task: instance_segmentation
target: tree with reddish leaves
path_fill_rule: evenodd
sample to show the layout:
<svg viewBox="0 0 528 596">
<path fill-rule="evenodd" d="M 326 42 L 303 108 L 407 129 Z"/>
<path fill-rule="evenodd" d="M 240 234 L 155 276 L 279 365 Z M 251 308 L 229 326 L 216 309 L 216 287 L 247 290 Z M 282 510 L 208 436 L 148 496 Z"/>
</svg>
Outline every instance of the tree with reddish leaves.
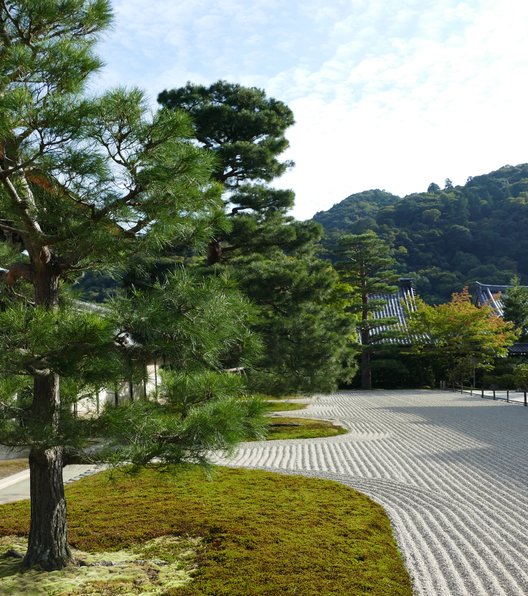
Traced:
<svg viewBox="0 0 528 596">
<path fill-rule="evenodd" d="M 447 381 L 460 384 L 470 381 L 474 375 L 475 370 L 486 370 L 491 369 L 495 358 L 507 355 L 507 349 L 518 336 L 513 324 L 496 315 L 491 307 L 478 307 L 473 304 L 467 288 L 461 292 L 453 294 L 450 302 L 434 306 L 426 304 L 418 298 L 416 310 L 409 313 L 409 329 L 414 339 L 412 348 L 415 352 L 429 355 L 435 366 Z"/>
</svg>

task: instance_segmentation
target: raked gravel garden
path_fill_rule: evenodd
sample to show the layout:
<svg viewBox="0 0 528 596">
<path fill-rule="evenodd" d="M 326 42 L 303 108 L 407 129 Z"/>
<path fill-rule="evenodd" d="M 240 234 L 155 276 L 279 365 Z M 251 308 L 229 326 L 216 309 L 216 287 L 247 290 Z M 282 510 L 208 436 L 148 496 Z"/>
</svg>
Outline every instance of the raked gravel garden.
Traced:
<svg viewBox="0 0 528 596">
<path fill-rule="evenodd" d="M 234 458 L 219 462 L 233 466 L 266 469 L 336 480 L 364 492 L 384 507 L 390 518 L 400 548 L 414 583 L 415 593 L 423 595 L 468 595 L 519 596 L 528 594 L 528 427 L 528 408 L 456 393 L 414 390 L 404 391 L 379 391 L 368 392 L 352 391 L 312 397 L 307 409 L 295 413 L 296 417 L 320 418 L 334 420 L 348 429 L 349 433 L 332 438 L 248 443 L 242 445 Z"/>
</svg>

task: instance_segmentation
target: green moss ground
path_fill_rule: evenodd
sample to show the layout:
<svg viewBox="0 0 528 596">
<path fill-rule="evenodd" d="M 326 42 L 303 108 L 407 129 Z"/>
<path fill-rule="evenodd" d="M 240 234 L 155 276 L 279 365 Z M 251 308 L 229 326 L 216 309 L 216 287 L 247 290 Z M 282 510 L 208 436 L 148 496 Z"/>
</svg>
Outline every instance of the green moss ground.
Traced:
<svg viewBox="0 0 528 596">
<path fill-rule="evenodd" d="M 269 420 L 271 425 L 279 425 L 277 426 L 269 426 L 267 438 L 269 440 L 302 439 L 337 436 L 348 432 L 345 428 L 335 425 L 329 421 L 300 418 L 278 417 L 273 417 Z"/>
<path fill-rule="evenodd" d="M 167 586 L 160 593 L 190 595 L 349 595 L 410 596 L 412 592 L 409 578 L 393 539 L 389 522 L 382 508 L 367 497 L 335 482 L 240 469 L 215 468 L 212 481 L 196 468 L 187 468 L 174 475 L 148 470 L 133 476 L 115 472 L 113 482 L 109 471 L 86 478 L 68 487 L 67 491 L 71 544 L 77 548 L 94 553 L 124 550 L 133 550 L 157 538 L 174 537 L 196 540 L 192 563 L 196 568 L 191 582 L 181 587 Z M 28 530 L 29 503 L 25 501 L 0 506 L 0 536 L 25 536 Z M 6 577 L 0 579 L 0 594 L 14 578 L 12 566 Z M 131 582 L 129 591 L 100 591 L 96 594 L 138 593 Z M 34 585 L 38 585 L 50 575 L 43 573 Z M 156 546 L 148 556 L 157 557 Z M 55 593 L 75 594 L 72 590 Z M 166 551 L 161 558 L 169 558 Z"/>
<path fill-rule="evenodd" d="M 24 470 L 28 468 L 28 459 L 14 459 L 12 460 L 0 460 L 0 479 L 4 478 Z"/>
<path fill-rule="evenodd" d="M 135 545 L 124 550 L 94 554 L 72 549 L 75 559 L 83 564 L 52 573 L 43 573 L 36 569 L 21 571 L 21 559 L 13 556 L 0 557 L 0 584 L 1 594 L 5 596 L 70 595 L 86 596 L 99 595 L 165 594 L 168 590 L 182 586 L 191 580 L 196 567 L 196 561 L 200 543 L 200 539 L 182 538 L 171 536 L 163 536 L 139 545 Z M 16 537 L 1 537 L 0 542 L 0 553 L 12 548 L 20 553 L 27 549 L 27 540 Z"/>
<path fill-rule="evenodd" d="M 344 434 L 348 432 L 345 428 L 335 425 L 331 422 L 322 420 L 313 420 L 302 418 L 295 418 L 272 416 L 270 420 L 267 437 L 268 440 L 301 439 L 324 437 L 329 437 Z M 267 410 L 272 413 L 279 412 L 301 410 L 306 408 L 307 404 L 280 401 L 280 400 L 267 400 L 266 401 Z"/>
<path fill-rule="evenodd" d="M 306 409 L 307 404 L 281 401 L 276 400 L 266 401 L 266 410 L 271 412 L 290 411 L 296 411 Z"/>
</svg>

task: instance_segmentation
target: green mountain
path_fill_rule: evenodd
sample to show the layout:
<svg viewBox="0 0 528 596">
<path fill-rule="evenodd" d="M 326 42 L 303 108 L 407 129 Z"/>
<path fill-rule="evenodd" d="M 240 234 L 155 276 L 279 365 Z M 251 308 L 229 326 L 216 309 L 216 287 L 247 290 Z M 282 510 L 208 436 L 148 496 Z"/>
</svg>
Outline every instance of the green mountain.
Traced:
<svg viewBox="0 0 528 596">
<path fill-rule="evenodd" d="M 400 274 L 414 277 L 418 291 L 426 300 L 436 302 L 447 300 L 451 293 L 477 281 L 506 285 L 517 274 L 523 284 L 528 284 L 528 163 L 515 166 L 506 166 L 488 174 L 469 178 L 465 185 L 454 187 L 448 182 L 444 190 L 431 183 L 427 192 L 412 194 L 402 198 L 380 190 L 371 190 L 352 195 L 325 212 L 319 212 L 312 218 L 323 226 L 327 234 L 327 247 L 332 248 L 335 236 L 343 232 L 360 233 L 371 229 L 394 246 Z"/>
</svg>

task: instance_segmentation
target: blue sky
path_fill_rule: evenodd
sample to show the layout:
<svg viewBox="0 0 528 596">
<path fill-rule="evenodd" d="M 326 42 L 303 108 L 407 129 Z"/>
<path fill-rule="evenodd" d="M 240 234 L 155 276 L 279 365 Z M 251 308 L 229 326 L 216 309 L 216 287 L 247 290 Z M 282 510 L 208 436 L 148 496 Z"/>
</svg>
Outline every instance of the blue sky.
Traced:
<svg viewBox="0 0 528 596">
<path fill-rule="evenodd" d="M 154 105 L 159 91 L 184 85 L 188 81 L 207 84 L 222 79 L 265 89 L 268 95 L 286 102 L 293 109 L 297 123 L 289 131 L 290 149 L 283 157 L 294 160 L 297 166 L 274 184 L 296 191 L 295 216 L 303 220 L 356 192 L 376 187 L 401 195 L 425 190 L 431 181 L 442 186 L 446 178 L 463 185 L 468 176 L 483 174 L 507 164 L 528 163 L 528 2 L 522 0 L 152 0 L 113 0 L 115 20 L 113 29 L 103 37 L 99 50 L 107 64 L 93 84 L 99 89 L 119 85 L 143 87 Z"/>
</svg>

